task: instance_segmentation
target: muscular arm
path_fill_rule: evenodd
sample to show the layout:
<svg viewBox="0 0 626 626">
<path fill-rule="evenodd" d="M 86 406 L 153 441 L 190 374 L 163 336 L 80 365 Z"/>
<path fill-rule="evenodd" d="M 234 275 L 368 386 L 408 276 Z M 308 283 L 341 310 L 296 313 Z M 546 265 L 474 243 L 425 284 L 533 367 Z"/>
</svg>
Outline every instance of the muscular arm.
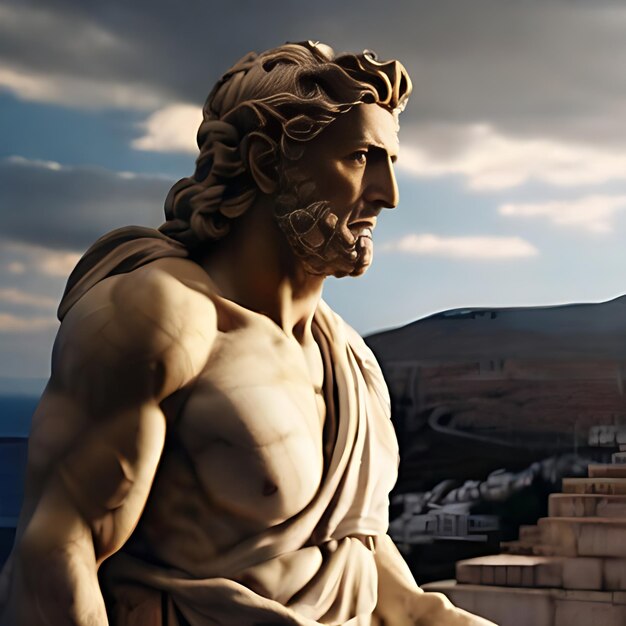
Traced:
<svg viewBox="0 0 626 626">
<path fill-rule="evenodd" d="M 50 625 L 105 626 L 108 620 L 96 577 L 99 564 L 122 546 L 135 527 L 147 499 L 164 442 L 166 423 L 158 403 L 195 377 L 208 358 L 215 330 L 215 313 L 211 301 L 165 273 L 147 268 L 107 280 L 93 288 L 68 314 L 59 332 L 53 355 L 52 377 L 34 416 L 29 451 L 25 500 L 19 523 L 7 609 L 2 615 L 2 624 L 37 626 Z"/>
<path fill-rule="evenodd" d="M 378 537 L 375 555 L 378 573 L 378 602 L 376 613 L 385 625 L 402 626 L 495 626 L 492 622 L 455 607 L 450 602 L 443 594 L 423 591 L 418 587 L 406 563 L 388 535 Z"/>
</svg>

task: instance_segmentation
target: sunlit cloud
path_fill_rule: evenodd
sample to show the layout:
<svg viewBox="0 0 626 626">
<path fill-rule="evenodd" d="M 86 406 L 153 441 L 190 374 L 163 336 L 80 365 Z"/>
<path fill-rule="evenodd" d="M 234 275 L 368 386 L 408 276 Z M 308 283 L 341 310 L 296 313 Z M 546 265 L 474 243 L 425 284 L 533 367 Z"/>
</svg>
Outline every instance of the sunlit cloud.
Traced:
<svg viewBox="0 0 626 626">
<path fill-rule="evenodd" d="M 626 154 L 608 149 L 567 143 L 548 139 L 529 139 L 502 135 L 487 123 L 429 130 L 425 132 L 421 142 L 403 146 L 398 166 L 409 173 L 424 178 L 454 175 L 462 176 L 470 189 L 477 191 L 495 191 L 516 187 L 531 181 L 537 181 L 560 187 L 602 184 L 614 180 L 626 180 Z M 441 149 L 440 141 L 448 143 L 453 148 L 445 150 Z M 445 140 L 438 137 L 438 132 L 445 136 Z"/>
<path fill-rule="evenodd" d="M 199 125 L 202 120 L 202 110 L 198 106 L 186 104 L 175 104 L 154 112 L 142 125 L 145 135 L 132 141 L 132 147 L 139 150 L 161 152 L 178 152 L 197 153 L 196 135 Z"/>
<path fill-rule="evenodd" d="M 21 290 L 13 288 L 0 288 L 0 302 L 5 302 L 11 304 L 29 306 L 40 308 L 55 308 L 57 304 L 55 299 L 49 297 L 31 293 Z"/>
<path fill-rule="evenodd" d="M 64 169 L 62 165 L 55 161 L 36 159 L 27 159 L 18 155 L 14 155 L 6 158 L 4 162 L 11 164 L 37 168 L 41 168 L 54 171 L 60 171 Z"/>
<path fill-rule="evenodd" d="M 517 237 L 473 236 L 445 237 L 432 234 L 409 234 L 395 241 L 384 244 L 381 249 L 386 252 L 397 252 L 415 255 L 443 257 L 455 259 L 478 260 L 497 260 L 522 258 L 536 256 L 539 252 L 532 244 L 521 238 Z"/>
<path fill-rule="evenodd" d="M 563 200 L 538 203 L 510 203 L 500 206 L 498 210 L 500 214 L 504 216 L 526 218 L 544 218 L 559 226 L 575 228 L 594 233 L 610 233 L 613 229 L 613 220 L 617 213 L 626 209 L 626 196 L 593 195 L 573 200 Z"/>
<path fill-rule="evenodd" d="M 37 245 L 19 242 L 10 242 L 4 241 L 2 244 L 3 248 L 14 256 L 18 256 L 20 260 L 11 262 L 13 265 L 17 264 L 22 273 L 29 271 L 53 277 L 66 278 L 70 273 L 80 258 L 82 254 L 73 251 L 52 249 Z"/>
<path fill-rule="evenodd" d="M 17 68 L 3 67 L 0 71 L 0 87 L 9 91 L 22 100 L 48 103 L 81 108 L 98 108 L 109 107 L 131 109 L 149 109 L 161 105 L 163 98 L 130 84 L 122 84 L 115 80 L 108 81 L 101 79 L 92 81 L 88 78 L 21 70 Z"/>
<path fill-rule="evenodd" d="M 53 317 L 42 317 L 24 318 L 14 315 L 0 312 L 0 332 L 21 333 L 31 333 L 49 329 L 58 326 L 58 321 Z"/>
<path fill-rule="evenodd" d="M 67 277 L 75 266 L 80 258 L 82 254 L 70 252 L 49 251 L 42 254 L 36 262 L 36 266 L 42 273 L 50 276 L 63 277 Z"/>
<path fill-rule="evenodd" d="M 13 261 L 6 264 L 6 271 L 11 274 L 15 274 L 17 275 L 25 273 L 26 269 L 26 265 L 24 263 L 17 261 Z"/>
</svg>

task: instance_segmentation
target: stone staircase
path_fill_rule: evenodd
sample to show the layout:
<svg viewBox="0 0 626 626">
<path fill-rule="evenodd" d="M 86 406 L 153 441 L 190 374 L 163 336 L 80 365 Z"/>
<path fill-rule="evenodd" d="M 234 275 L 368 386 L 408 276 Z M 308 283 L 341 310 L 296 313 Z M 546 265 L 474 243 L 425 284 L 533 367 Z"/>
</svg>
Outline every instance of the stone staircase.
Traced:
<svg viewBox="0 0 626 626">
<path fill-rule="evenodd" d="M 521 526 L 518 540 L 501 544 L 503 553 L 459 562 L 456 569 L 457 580 L 423 585 L 426 590 L 443 592 L 457 605 L 492 620 L 501 626 L 590 626 L 597 623 L 603 626 L 626 626 L 626 431 L 618 435 L 620 451 L 613 454 L 612 464 L 589 465 L 587 478 L 568 478 L 563 480 L 562 493 L 552 494 L 549 500 L 549 516 L 538 521 L 537 526 Z"/>
</svg>

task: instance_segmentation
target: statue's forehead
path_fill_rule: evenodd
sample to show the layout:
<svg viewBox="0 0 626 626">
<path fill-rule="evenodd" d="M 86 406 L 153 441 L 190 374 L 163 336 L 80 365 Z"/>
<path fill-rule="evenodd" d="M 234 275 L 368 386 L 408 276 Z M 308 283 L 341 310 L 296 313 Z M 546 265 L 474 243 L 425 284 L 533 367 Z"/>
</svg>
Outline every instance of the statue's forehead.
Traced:
<svg viewBox="0 0 626 626">
<path fill-rule="evenodd" d="M 391 154 L 397 153 L 399 146 L 398 133 L 399 127 L 398 114 L 376 104 L 362 104 L 354 107 L 349 111 L 343 114 L 324 131 L 321 136 L 322 141 L 326 140 L 328 143 L 341 142 L 351 143 L 352 142 L 378 146 L 384 148 Z"/>
</svg>

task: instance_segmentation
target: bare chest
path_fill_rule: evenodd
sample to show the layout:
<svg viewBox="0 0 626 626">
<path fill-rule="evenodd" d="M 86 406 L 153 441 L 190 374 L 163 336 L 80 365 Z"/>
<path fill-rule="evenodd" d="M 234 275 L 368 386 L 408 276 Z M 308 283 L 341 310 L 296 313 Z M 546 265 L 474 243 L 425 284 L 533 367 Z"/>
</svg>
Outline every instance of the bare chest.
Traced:
<svg viewBox="0 0 626 626">
<path fill-rule="evenodd" d="M 211 501 L 235 515 L 265 525 L 280 523 L 301 510 L 313 498 L 321 481 L 323 469 L 323 422 L 325 409 L 322 392 L 324 372 L 318 350 L 307 353 L 294 341 L 275 333 L 262 332 L 257 328 L 246 327 L 220 334 L 209 362 L 197 381 L 179 417 L 177 428 L 180 440 L 188 453 L 202 487 Z"/>
</svg>

